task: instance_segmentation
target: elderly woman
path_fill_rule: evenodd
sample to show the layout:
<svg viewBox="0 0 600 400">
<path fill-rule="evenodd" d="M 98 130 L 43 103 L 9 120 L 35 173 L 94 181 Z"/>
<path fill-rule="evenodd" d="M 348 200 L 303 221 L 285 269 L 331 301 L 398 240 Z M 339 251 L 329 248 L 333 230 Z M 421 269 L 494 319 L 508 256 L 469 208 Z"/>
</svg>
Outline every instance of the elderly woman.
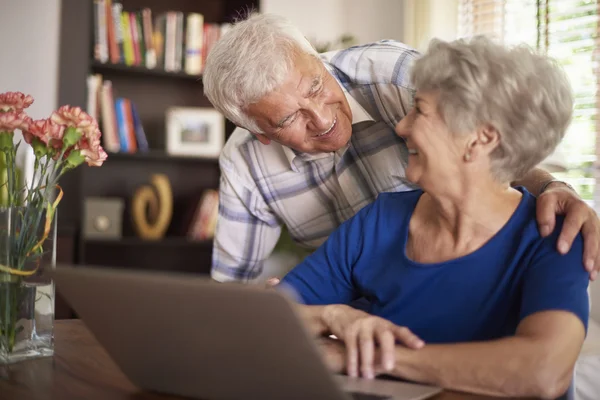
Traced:
<svg viewBox="0 0 600 400">
<path fill-rule="evenodd" d="M 292 288 L 303 304 L 301 311 L 316 332 L 332 334 L 340 339 L 323 345 L 332 368 L 347 370 L 348 375 L 370 377 L 382 373 L 453 389 L 487 394 L 554 398 L 567 391 L 588 324 L 587 275 L 582 267 L 582 241 L 579 236 L 566 256 L 555 251 L 556 234 L 542 238 L 536 225 L 536 199 L 524 188 L 511 189 L 510 182 L 522 176 L 551 153 L 563 137 L 571 118 L 573 101 L 569 84 L 562 70 L 549 59 L 524 47 L 506 48 L 480 37 L 470 41 L 432 42 L 426 54 L 415 63 L 411 75 L 417 91 L 412 111 L 397 125 L 396 132 L 405 139 L 410 154 L 406 176 L 422 189 L 409 192 L 383 194 L 336 230 L 319 249 L 282 279 L 282 285 Z M 368 314 L 345 305 L 362 295 L 371 301 Z"/>
</svg>

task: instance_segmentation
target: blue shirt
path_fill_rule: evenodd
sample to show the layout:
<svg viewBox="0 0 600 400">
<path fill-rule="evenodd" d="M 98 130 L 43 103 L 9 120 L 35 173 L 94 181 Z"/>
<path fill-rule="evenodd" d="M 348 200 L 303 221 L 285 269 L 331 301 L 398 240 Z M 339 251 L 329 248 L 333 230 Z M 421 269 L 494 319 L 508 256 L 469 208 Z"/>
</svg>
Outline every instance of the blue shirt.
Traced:
<svg viewBox="0 0 600 400">
<path fill-rule="evenodd" d="M 409 259 L 405 252 L 411 217 L 422 191 L 381 194 L 375 202 L 362 209 L 357 215 L 340 226 L 319 249 L 284 277 L 282 284 L 292 288 L 305 304 L 346 304 L 363 295 L 370 301 L 370 313 L 387 319 L 398 325 L 405 326 L 428 343 L 449 343 L 492 339 L 514 334 L 520 321 L 534 313 L 546 310 L 563 310 L 571 312 L 580 318 L 587 330 L 589 308 L 587 290 L 589 277 L 582 264 L 583 245 L 581 237 L 577 237 L 569 253 L 561 256 L 556 250 L 556 241 L 563 223 L 560 218 L 553 234 L 546 238 L 540 237 L 536 222 L 536 198 L 523 188 L 519 188 L 523 195 L 518 207 L 504 227 L 477 251 L 456 259 L 432 264 L 420 264 Z"/>
</svg>

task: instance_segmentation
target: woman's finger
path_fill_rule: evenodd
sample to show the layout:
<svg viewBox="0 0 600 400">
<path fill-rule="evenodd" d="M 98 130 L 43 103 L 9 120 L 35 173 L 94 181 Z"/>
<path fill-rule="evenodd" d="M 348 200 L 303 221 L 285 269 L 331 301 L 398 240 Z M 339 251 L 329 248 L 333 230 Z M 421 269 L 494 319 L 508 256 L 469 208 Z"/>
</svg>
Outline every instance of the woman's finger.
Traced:
<svg viewBox="0 0 600 400">
<path fill-rule="evenodd" d="M 374 337 L 374 333 L 371 327 L 365 325 L 359 332 L 358 336 L 358 340 L 361 366 L 360 367 L 361 375 L 368 379 L 374 379 L 374 356 L 375 350 Z"/>
<path fill-rule="evenodd" d="M 280 279 L 273 277 L 271 278 L 270 278 L 265 282 L 265 286 L 266 288 L 270 288 L 274 287 L 280 283 Z"/>
<path fill-rule="evenodd" d="M 394 334 L 397 340 L 398 340 L 406 346 L 413 349 L 418 349 L 423 347 L 425 343 L 419 337 L 414 334 L 406 327 L 394 326 L 393 328 Z"/>
<path fill-rule="evenodd" d="M 358 377 L 358 350 L 357 343 L 358 339 L 355 330 L 348 330 L 344 336 L 344 341 L 346 348 L 346 356 L 347 374 L 351 377 Z"/>
<path fill-rule="evenodd" d="M 388 372 L 394 369 L 395 363 L 395 339 L 394 334 L 390 330 L 388 326 L 383 329 L 376 330 L 376 338 L 378 342 L 380 349 L 380 353 L 381 365 L 383 370 Z"/>
</svg>

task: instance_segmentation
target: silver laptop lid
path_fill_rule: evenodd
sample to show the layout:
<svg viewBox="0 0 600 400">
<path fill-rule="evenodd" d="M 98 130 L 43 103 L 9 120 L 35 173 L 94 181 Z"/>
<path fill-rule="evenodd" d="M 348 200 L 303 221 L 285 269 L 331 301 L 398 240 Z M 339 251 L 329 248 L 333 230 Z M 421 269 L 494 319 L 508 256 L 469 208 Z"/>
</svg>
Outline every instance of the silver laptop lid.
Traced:
<svg viewBox="0 0 600 400">
<path fill-rule="evenodd" d="M 57 288 L 130 380 L 140 388 L 165 393 L 209 399 L 325 399 L 340 400 L 348 398 L 339 388 L 321 360 L 316 348 L 294 312 L 290 303 L 278 292 L 241 284 L 220 284 L 198 276 L 177 275 L 98 268 L 58 266 L 54 273 Z"/>
</svg>

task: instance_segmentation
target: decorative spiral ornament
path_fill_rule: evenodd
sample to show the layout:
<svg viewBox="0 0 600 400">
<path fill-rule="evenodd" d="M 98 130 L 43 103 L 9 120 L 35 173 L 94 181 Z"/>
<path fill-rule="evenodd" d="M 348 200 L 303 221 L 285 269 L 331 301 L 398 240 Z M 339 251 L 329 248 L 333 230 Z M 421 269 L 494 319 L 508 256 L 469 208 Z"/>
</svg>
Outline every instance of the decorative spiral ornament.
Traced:
<svg viewBox="0 0 600 400">
<path fill-rule="evenodd" d="M 151 240 L 157 240 L 163 238 L 171 221 L 173 206 L 173 199 L 172 192 L 169 180 L 167 176 L 163 174 L 154 174 L 151 178 L 151 184 L 142 186 L 136 190 L 133 197 L 131 206 L 134 229 L 139 237 Z"/>
</svg>

